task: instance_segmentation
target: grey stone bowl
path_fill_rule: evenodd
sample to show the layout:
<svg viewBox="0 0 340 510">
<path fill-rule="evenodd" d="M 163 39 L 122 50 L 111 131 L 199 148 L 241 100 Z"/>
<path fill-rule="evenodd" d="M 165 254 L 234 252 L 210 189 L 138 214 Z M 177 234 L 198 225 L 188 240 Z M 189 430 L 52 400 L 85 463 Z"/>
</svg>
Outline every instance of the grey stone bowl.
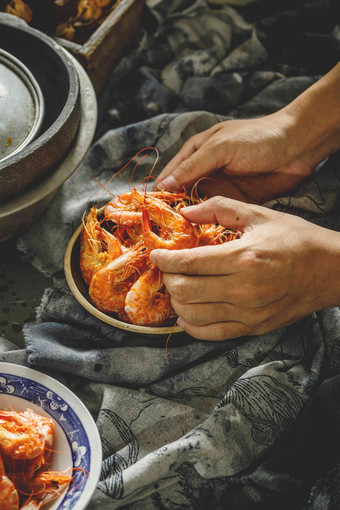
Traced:
<svg viewBox="0 0 340 510">
<path fill-rule="evenodd" d="M 79 63 L 70 56 L 73 61 L 76 70 L 79 77 L 80 87 L 80 114 L 79 127 L 69 149 L 57 166 L 42 179 L 32 188 L 7 202 L 0 204 L 0 242 L 17 235 L 30 226 L 40 217 L 47 207 L 62 184 L 74 173 L 85 156 L 93 140 L 97 122 L 97 104 L 96 95 L 92 84 L 87 74 Z"/>
<path fill-rule="evenodd" d="M 52 39 L 41 32 L 30 27 L 19 18 L 5 13 L 0 13 L 0 47 L 21 61 L 31 72 L 40 86 L 45 101 L 45 111 L 43 123 L 39 135 L 33 141 L 11 156 L 0 162 L 0 204 L 24 192 L 37 183 L 47 172 L 51 172 L 58 164 L 69 148 L 75 136 L 78 127 L 80 115 L 80 99 L 78 74 L 75 68 L 74 61 L 66 51 Z"/>
</svg>

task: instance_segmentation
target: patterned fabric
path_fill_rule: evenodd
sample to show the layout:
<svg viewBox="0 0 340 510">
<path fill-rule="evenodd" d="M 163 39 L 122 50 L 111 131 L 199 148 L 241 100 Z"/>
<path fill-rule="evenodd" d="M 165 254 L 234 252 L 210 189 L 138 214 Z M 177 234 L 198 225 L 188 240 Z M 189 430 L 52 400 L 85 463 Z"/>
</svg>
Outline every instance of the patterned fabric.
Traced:
<svg viewBox="0 0 340 510">
<path fill-rule="evenodd" d="M 340 507 L 340 445 L 339 441 L 340 313 L 338 308 L 321 311 L 285 328 L 264 335 L 219 342 L 198 341 L 185 334 L 173 335 L 169 343 L 167 364 L 164 338 L 151 339 L 132 335 L 100 322 L 84 311 L 71 295 L 63 275 L 63 257 L 68 240 L 92 203 L 104 203 L 111 196 L 97 181 L 105 185 L 112 175 L 143 147 L 156 146 L 161 156 L 155 172 L 159 171 L 189 137 L 227 118 L 260 116 L 281 108 L 314 82 L 340 58 L 340 30 L 332 2 L 318 1 L 282 2 L 253 2 L 237 7 L 186 1 L 149 0 L 150 16 L 133 49 L 116 68 L 100 100 L 100 115 L 96 139 L 82 165 L 61 189 L 42 218 L 19 239 L 18 247 L 37 268 L 54 279 L 54 289 L 46 289 L 35 323 L 25 327 L 26 351 L 16 351 L 4 340 L 1 360 L 27 363 L 67 383 L 87 405 L 96 420 L 102 440 L 104 457 L 100 482 L 89 506 L 90 510 L 125 508 L 133 510 L 231 508 L 235 510 L 274 508 L 328 510 Z M 271 201 L 266 206 L 303 216 L 330 229 L 340 230 L 340 154 L 333 155 L 294 194 Z M 108 186 L 113 194 L 127 190 L 130 172 L 121 172 Z M 134 181 L 139 183 L 148 175 L 155 156 L 151 153 L 138 166 Z M 303 40 L 304 44 L 295 55 L 296 44 Z M 313 51 L 319 41 L 323 41 L 317 53 Z"/>
</svg>

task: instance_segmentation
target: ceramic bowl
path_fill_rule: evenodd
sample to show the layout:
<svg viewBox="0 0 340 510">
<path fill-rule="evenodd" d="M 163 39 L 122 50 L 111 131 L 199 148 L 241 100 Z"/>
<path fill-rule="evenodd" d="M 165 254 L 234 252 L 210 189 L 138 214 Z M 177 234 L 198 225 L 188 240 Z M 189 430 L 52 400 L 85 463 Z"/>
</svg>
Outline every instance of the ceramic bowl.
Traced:
<svg viewBox="0 0 340 510">
<path fill-rule="evenodd" d="M 42 180 L 31 189 L 11 200 L 0 205 L 0 241 L 3 241 L 12 236 L 19 233 L 33 223 L 44 211 L 61 185 L 73 174 L 85 156 L 92 142 L 95 131 L 97 120 L 97 102 L 95 93 L 91 82 L 87 74 L 79 63 L 71 56 L 73 62 L 79 78 L 80 86 L 80 118 L 78 130 L 69 150 L 57 167 Z"/>
<path fill-rule="evenodd" d="M 26 190 L 53 168 L 62 158 L 70 146 L 78 128 L 80 116 L 80 92 L 78 75 L 73 60 L 66 51 L 52 39 L 41 32 L 30 27 L 22 20 L 12 15 L 0 13 L 0 48 L 18 60 L 32 73 L 42 92 L 45 106 L 43 123 L 40 132 L 34 140 L 17 152 L 0 162 L 0 203 L 8 200 Z M 1 118 L 1 122 L 6 126 L 6 119 Z M 25 114 L 24 107 L 22 113 L 24 122 Z"/>
<path fill-rule="evenodd" d="M 72 481 L 59 497 L 44 507 L 49 510 L 84 510 L 91 498 L 99 480 L 101 468 L 102 451 L 99 433 L 93 418 L 82 402 L 66 387 L 54 379 L 36 370 L 18 365 L 0 362 L 0 409 L 8 408 L 17 411 L 24 411 L 28 408 L 37 413 L 52 418 L 55 425 L 53 448 L 49 470 L 63 470 L 75 468 Z M 83 469 L 88 473 L 85 477 Z"/>
<path fill-rule="evenodd" d="M 66 279 L 69 287 L 74 296 L 83 307 L 96 318 L 110 325 L 130 332 L 148 336 L 161 336 L 183 332 L 179 326 L 168 325 L 156 327 L 150 327 L 131 324 L 117 319 L 111 315 L 98 310 L 91 302 L 88 292 L 88 288 L 82 277 L 80 267 L 80 237 L 83 227 L 81 224 L 74 233 L 69 242 L 65 253 L 64 264 L 64 270 Z"/>
</svg>

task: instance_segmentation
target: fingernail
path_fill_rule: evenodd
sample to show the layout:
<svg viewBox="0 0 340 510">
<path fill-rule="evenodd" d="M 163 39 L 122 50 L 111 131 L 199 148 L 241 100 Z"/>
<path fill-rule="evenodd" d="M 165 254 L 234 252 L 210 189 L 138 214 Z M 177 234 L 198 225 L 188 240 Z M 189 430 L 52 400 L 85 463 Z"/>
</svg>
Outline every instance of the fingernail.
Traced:
<svg viewBox="0 0 340 510">
<path fill-rule="evenodd" d="M 184 320 L 179 317 L 178 316 L 177 322 L 176 320 L 177 325 L 183 329 L 184 329 Z"/>
<path fill-rule="evenodd" d="M 176 180 L 172 174 L 161 181 L 157 184 L 158 189 L 162 190 L 165 189 L 170 191 L 178 188 L 178 184 Z"/>
</svg>

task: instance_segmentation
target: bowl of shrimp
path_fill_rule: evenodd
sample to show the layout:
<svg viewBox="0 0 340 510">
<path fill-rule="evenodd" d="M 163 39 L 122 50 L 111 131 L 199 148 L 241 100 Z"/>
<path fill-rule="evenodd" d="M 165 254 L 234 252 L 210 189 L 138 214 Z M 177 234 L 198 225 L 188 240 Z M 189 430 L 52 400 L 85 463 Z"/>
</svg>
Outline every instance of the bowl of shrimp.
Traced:
<svg viewBox="0 0 340 510">
<path fill-rule="evenodd" d="M 74 296 L 85 309 L 97 318 L 113 326 L 129 331 L 146 335 L 167 335 L 184 331 L 176 324 L 177 317 L 171 305 L 171 298 L 164 284 L 161 271 L 150 261 L 149 254 L 154 248 L 175 249 L 191 248 L 211 244 L 219 244 L 239 237 L 240 233 L 215 224 L 203 225 L 193 225 L 180 212 L 181 208 L 194 202 L 185 192 L 153 191 L 139 190 L 133 187 L 130 191 L 114 197 L 101 208 L 93 206 L 89 211 L 85 211 L 82 223 L 74 233 L 67 246 L 64 263 L 65 276 L 70 289 Z"/>
<path fill-rule="evenodd" d="M 91 498 L 99 480 L 101 465 L 101 445 L 99 433 L 93 418 L 82 402 L 68 389 L 58 381 L 34 369 L 9 363 L 0 362 L 0 508 L 4 510 L 37 510 L 42 508 L 48 510 L 84 510 Z"/>
</svg>

